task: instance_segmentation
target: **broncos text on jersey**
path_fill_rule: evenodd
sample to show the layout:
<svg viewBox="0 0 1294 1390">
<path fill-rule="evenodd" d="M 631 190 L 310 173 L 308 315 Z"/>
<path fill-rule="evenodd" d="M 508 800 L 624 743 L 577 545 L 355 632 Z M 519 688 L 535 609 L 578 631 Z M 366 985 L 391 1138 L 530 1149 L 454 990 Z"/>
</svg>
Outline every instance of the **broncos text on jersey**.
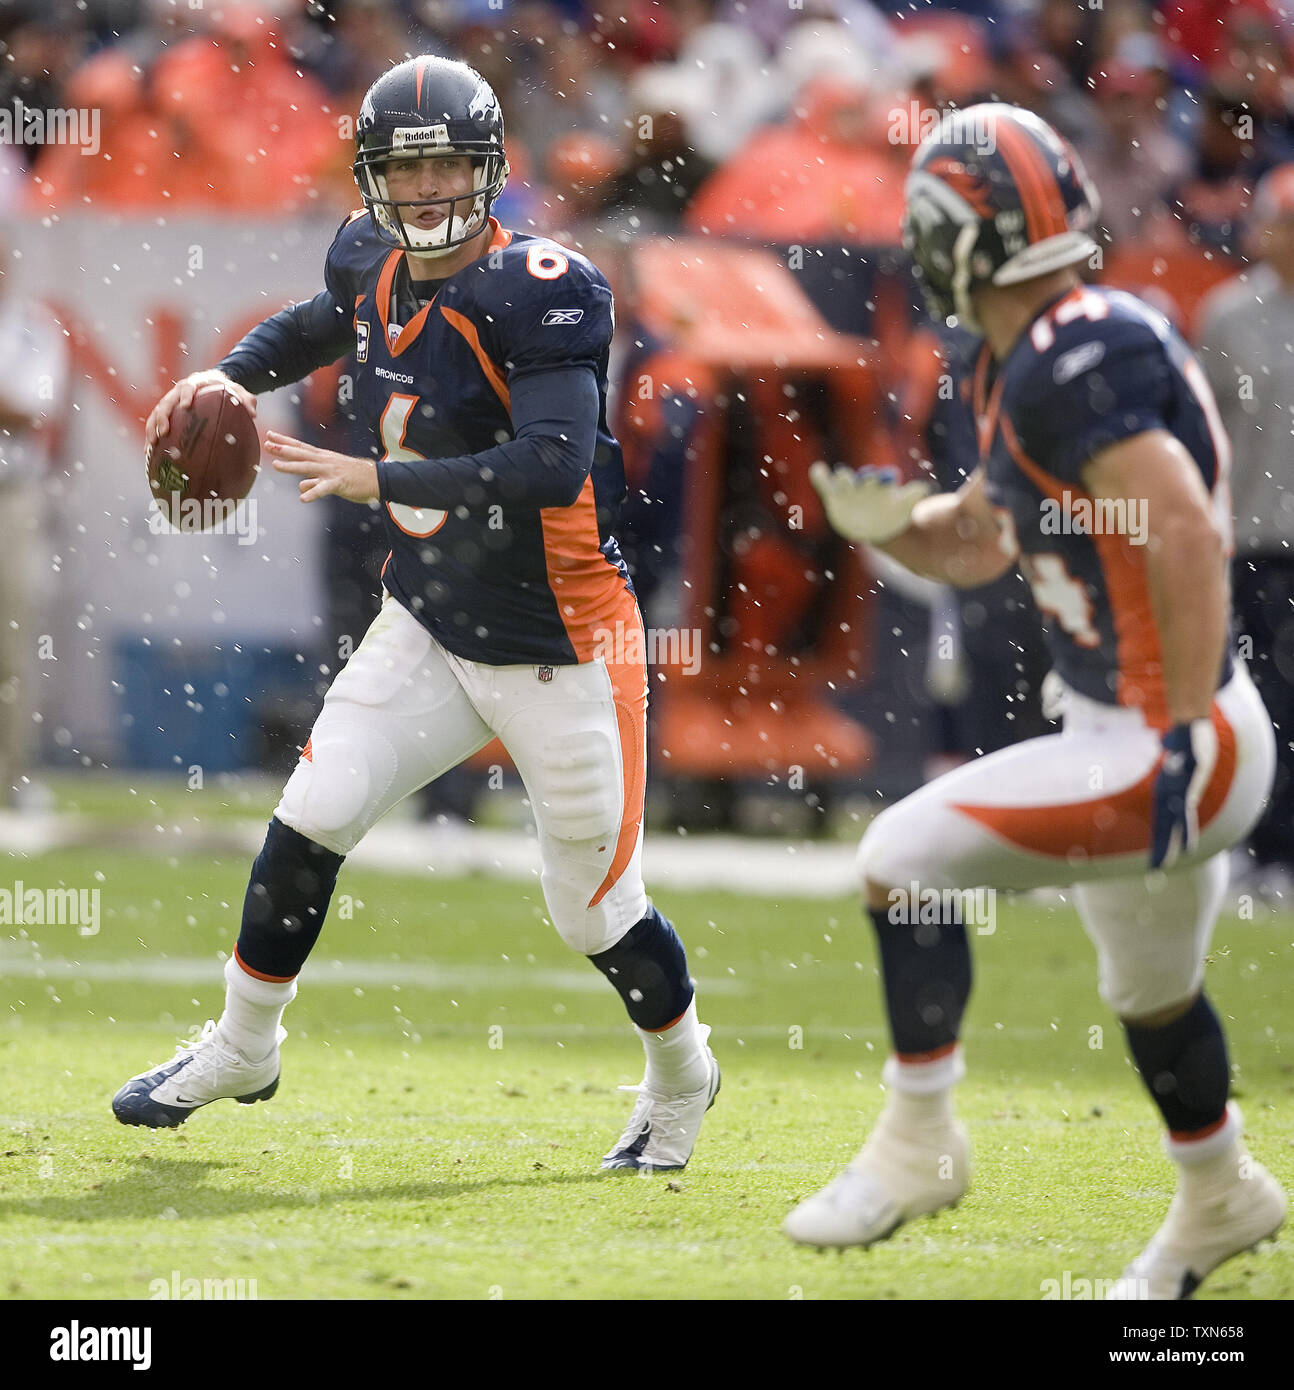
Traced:
<svg viewBox="0 0 1294 1390">
<path fill-rule="evenodd" d="M 1043 311 L 996 366 L 985 344 L 975 371 L 975 410 L 987 493 L 1042 612 L 1054 669 L 1071 688 L 1098 702 L 1141 708 L 1152 726 L 1168 726 L 1161 654 L 1146 568 L 1145 499 L 1096 500 L 1083 489 L 1082 469 L 1097 452 L 1141 432 L 1163 429 L 1177 437 L 1195 461 L 1226 537 L 1230 538 L 1229 446 L 1204 374 L 1183 340 L 1162 316 L 1128 293 L 1084 286 L 1069 291 Z M 1220 687 L 1231 675 L 1229 654 L 1217 680 Z"/>
<path fill-rule="evenodd" d="M 358 215 L 341 227 L 326 258 L 325 281 L 336 302 L 353 309 L 358 369 L 355 393 L 356 417 L 371 429 L 380 459 L 429 460 L 478 454 L 513 439 L 509 386 L 526 373 L 586 366 L 596 375 L 600 412 L 591 471 L 573 506 L 463 505 L 440 511 L 390 502 L 382 507 L 391 550 L 382 574 L 385 587 L 450 653 L 490 664 L 570 664 L 592 660 L 598 632 L 612 629 L 634 606 L 631 581 L 609 526 L 625 491 L 622 456 L 606 420 L 607 362 L 614 325 L 612 294 L 603 276 L 586 258 L 548 239 L 510 232 L 491 219 L 492 238 L 484 255 L 443 281 L 433 299 L 402 323 L 394 315 L 393 292 L 404 255 L 379 241 L 367 216 Z"/>
</svg>

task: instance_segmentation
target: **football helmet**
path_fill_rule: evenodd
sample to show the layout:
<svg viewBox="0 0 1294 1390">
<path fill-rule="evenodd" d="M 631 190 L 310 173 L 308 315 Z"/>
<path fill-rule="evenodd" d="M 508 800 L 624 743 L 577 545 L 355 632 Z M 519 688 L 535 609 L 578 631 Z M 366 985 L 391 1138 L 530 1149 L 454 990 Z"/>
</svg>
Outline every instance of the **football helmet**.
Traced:
<svg viewBox="0 0 1294 1390">
<path fill-rule="evenodd" d="M 362 103 L 356 131 L 357 152 L 352 171 L 378 236 L 389 244 L 426 259 L 444 255 L 476 236 L 486 224 L 492 205 L 505 186 L 509 170 L 504 148 L 504 125 L 501 109 L 491 86 L 469 65 L 433 56 L 419 56 L 393 67 L 371 86 Z M 444 157 L 450 155 L 471 157 L 474 189 L 469 193 L 420 201 L 394 201 L 389 194 L 385 165 L 393 159 Z M 414 219 L 427 207 L 444 209 L 444 218 L 432 228 L 419 227 Z"/>
<path fill-rule="evenodd" d="M 978 286 L 1015 284 L 1085 260 L 1097 249 L 1091 234 L 1099 209 L 1099 198 L 1073 149 L 1049 124 L 1030 111 L 1003 103 L 985 103 L 947 113 L 917 149 L 906 181 L 903 237 L 932 315 L 941 321 L 955 315 L 963 327 L 979 332 L 969 293 Z"/>
</svg>

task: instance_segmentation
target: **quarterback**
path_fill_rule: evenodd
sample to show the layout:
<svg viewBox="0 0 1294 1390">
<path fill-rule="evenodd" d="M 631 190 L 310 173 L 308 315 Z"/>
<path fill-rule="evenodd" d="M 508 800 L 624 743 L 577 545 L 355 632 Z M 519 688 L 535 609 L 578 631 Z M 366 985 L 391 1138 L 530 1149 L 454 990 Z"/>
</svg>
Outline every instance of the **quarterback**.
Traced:
<svg viewBox="0 0 1294 1390">
<path fill-rule="evenodd" d="M 936 317 L 953 317 L 983 338 L 974 383 L 980 465 L 958 492 L 934 497 L 877 472 L 815 469 L 815 480 L 836 530 L 879 547 L 914 572 L 963 588 L 989 583 L 1018 562 L 1046 624 L 1053 698 L 1064 732 L 1022 743 L 956 769 L 879 815 L 863 837 L 857 862 L 865 901 L 876 931 L 893 1050 L 883 1069 L 888 1101 L 864 1148 L 844 1173 L 789 1214 L 784 1229 L 794 1240 L 821 1246 L 871 1245 L 910 1219 L 958 1201 L 970 1182 L 969 1144 L 949 1099 L 964 1070 L 959 1035 L 972 977 L 961 890 L 983 886 L 1012 890 L 1074 884 L 1074 901 L 1098 955 L 1100 993 L 1121 1020 L 1131 1056 L 1161 1117 L 1178 1185 L 1162 1227 L 1114 1285 L 1113 1297 L 1186 1298 L 1218 1264 L 1276 1232 L 1287 1211 L 1283 1189 L 1245 1150 L 1222 1026 L 1203 988 L 1204 960 L 1227 881 L 1227 853 L 1257 820 L 1274 777 L 1274 731 L 1231 641 L 1227 568 L 1231 519 L 1227 442 L 1201 369 L 1168 323 L 1132 295 L 1084 286 L 1076 268 L 1092 254 L 1096 196 L 1071 148 L 1038 116 L 998 103 L 947 115 L 916 152 L 906 186 L 905 239 Z M 939 919 L 894 909 L 914 888 L 944 905 Z"/>
<path fill-rule="evenodd" d="M 683 946 L 670 923 L 647 901 L 641 872 L 647 688 L 642 642 L 607 649 L 604 634 L 642 628 L 630 578 L 608 524 L 625 488 L 620 451 L 606 423 L 607 366 L 615 313 L 605 277 L 585 258 L 547 239 L 506 231 L 489 213 L 508 176 L 502 114 L 492 89 L 466 64 L 422 56 L 392 68 L 369 89 L 359 114 L 354 172 L 365 207 L 343 222 L 325 259 L 323 292 L 257 325 L 215 369 L 176 384 L 152 411 L 147 430 L 165 435 L 171 412 L 207 381 L 223 381 L 246 402 L 354 351 L 358 363 L 355 408 L 372 430 L 374 458 L 346 457 L 270 432 L 264 447 L 280 471 L 296 476 L 304 503 L 332 494 L 356 503 L 380 502 L 389 542 L 383 609 L 330 689 L 252 867 L 236 949 L 225 967 L 226 1007 L 197 1043 L 123 1085 L 112 1106 L 123 1123 L 173 1127 L 213 1099 L 269 1100 L 280 1082 L 281 1017 L 322 927 L 343 858 L 387 810 L 498 736 L 520 770 L 537 822 L 545 900 L 559 935 L 603 972 L 621 997 L 646 1051 L 646 1074 L 627 1128 L 601 1162 L 604 1169 L 678 1169 L 686 1164 L 721 1078 L 698 1015 Z"/>
</svg>

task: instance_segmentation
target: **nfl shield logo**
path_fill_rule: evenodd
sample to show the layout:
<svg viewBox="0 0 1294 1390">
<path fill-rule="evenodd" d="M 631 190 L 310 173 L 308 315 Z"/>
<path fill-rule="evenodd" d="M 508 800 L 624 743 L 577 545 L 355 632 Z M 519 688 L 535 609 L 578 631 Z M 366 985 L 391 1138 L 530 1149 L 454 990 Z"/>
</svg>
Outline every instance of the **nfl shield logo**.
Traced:
<svg viewBox="0 0 1294 1390">
<path fill-rule="evenodd" d="M 356 321 L 356 358 L 359 363 L 365 363 L 367 359 L 369 342 L 369 325 L 367 321 Z"/>
<path fill-rule="evenodd" d="M 552 681 L 554 673 L 553 667 L 548 665 L 543 665 L 536 668 L 537 679 L 541 682 L 547 683 Z"/>
</svg>

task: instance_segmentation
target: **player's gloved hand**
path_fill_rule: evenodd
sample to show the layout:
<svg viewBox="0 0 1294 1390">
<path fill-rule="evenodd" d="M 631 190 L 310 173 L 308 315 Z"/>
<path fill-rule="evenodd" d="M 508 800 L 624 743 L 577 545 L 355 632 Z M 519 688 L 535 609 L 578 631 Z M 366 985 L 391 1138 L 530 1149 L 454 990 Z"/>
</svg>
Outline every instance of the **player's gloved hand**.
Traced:
<svg viewBox="0 0 1294 1390">
<path fill-rule="evenodd" d="M 1198 806 L 1216 765 L 1218 748 L 1217 735 L 1211 720 L 1202 718 L 1175 726 L 1162 735 L 1163 757 L 1153 785 L 1150 866 L 1151 870 L 1171 867 L 1180 856 L 1194 851 L 1199 837 Z"/>
<path fill-rule="evenodd" d="M 217 369 L 209 369 L 192 374 L 178 382 L 167 391 L 150 413 L 145 426 L 145 442 L 150 445 L 168 433 L 171 413 L 177 408 L 187 408 L 200 388 L 211 383 L 221 383 L 246 406 L 253 418 L 256 412 L 256 397 L 242 386 L 235 383 Z"/>
<path fill-rule="evenodd" d="M 930 483 L 915 480 L 901 485 L 896 469 L 866 467 L 857 471 L 843 465 L 832 468 L 819 460 L 809 470 L 810 481 L 822 499 L 831 527 L 848 539 L 881 545 L 908 529 L 913 508 L 932 491 Z"/>
</svg>

